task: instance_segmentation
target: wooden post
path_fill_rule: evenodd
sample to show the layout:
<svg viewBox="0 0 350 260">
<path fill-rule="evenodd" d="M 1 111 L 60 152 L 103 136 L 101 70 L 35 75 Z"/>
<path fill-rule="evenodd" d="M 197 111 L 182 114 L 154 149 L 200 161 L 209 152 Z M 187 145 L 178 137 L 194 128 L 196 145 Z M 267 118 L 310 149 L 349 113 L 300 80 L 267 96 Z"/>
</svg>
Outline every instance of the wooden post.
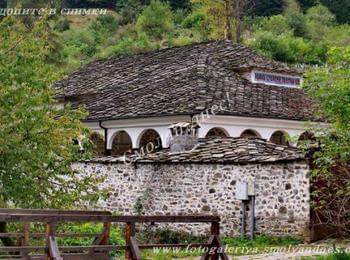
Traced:
<svg viewBox="0 0 350 260">
<path fill-rule="evenodd" d="M 23 235 L 20 239 L 19 242 L 19 246 L 28 246 L 29 244 L 29 238 L 30 226 L 30 222 L 23 222 L 23 227 L 22 229 Z"/>
<path fill-rule="evenodd" d="M 19 246 L 29 246 L 29 238 L 30 226 L 30 222 L 25 221 L 24 223 L 23 221 L 22 233 L 23 231 L 23 236 L 20 237 L 18 243 Z M 22 252 L 20 253 L 23 259 L 30 259 L 28 253 L 26 252 Z"/>
<path fill-rule="evenodd" d="M 211 235 L 215 235 L 219 236 L 220 234 L 220 226 L 219 222 L 212 222 L 211 225 L 211 231 L 210 229 Z"/>
<path fill-rule="evenodd" d="M 103 227 L 103 238 L 101 240 L 100 245 L 107 245 L 109 244 L 110 232 L 111 226 L 111 222 L 104 222 Z"/>
<path fill-rule="evenodd" d="M 131 237 L 134 236 L 135 232 L 135 223 L 127 222 L 125 225 L 125 239 L 126 245 L 129 247 L 126 250 L 125 255 L 125 259 L 127 260 L 131 260 L 133 259 L 132 256 L 131 248 L 128 246 L 130 243 Z"/>
<path fill-rule="evenodd" d="M 54 237 L 56 229 L 56 223 L 52 222 L 50 222 L 46 224 L 45 235 L 46 242 L 47 248 L 50 248 L 50 245 L 52 245 L 52 239 L 50 242 L 50 237 Z M 48 250 L 47 253 L 47 259 L 50 260 L 55 260 L 52 256 L 50 250 Z"/>
<path fill-rule="evenodd" d="M 128 260 L 133 260 L 133 256 L 130 245 L 131 243 L 131 239 L 135 234 L 135 223 L 131 222 L 127 222 L 125 225 L 125 240 L 127 247 L 125 254 L 125 259 Z"/>
<path fill-rule="evenodd" d="M 218 248 L 220 245 L 217 240 L 219 236 L 220 231 L 220 227 L 219 222 L 212 222 L 211 225 L 211 236 L 214 236 L 215 238 L 211 246 L 214 247 L 215 247 L 215 253 L 211 256 L 211 260 L 219 260 Z"/>
<path fill-rule="evenodd" d="M 228 257 L 224 251 L 224 246 L 219 236 L 220 232 L 220 223 L 217 221 L 213 222 L 211 222 L 211 226 L 210 231 L 211 235 L 208 242 L 209 246 L 207 253 L 204 254 L 201 258 L 201 260 L 219 260 L 220 258 L 224 260 L 228 260 Z M 210 255 L 209 252 L 213 252 L 211 250 L 211 248 L 215 247 L 215 249 L 214 254 Z"/>
</svg>

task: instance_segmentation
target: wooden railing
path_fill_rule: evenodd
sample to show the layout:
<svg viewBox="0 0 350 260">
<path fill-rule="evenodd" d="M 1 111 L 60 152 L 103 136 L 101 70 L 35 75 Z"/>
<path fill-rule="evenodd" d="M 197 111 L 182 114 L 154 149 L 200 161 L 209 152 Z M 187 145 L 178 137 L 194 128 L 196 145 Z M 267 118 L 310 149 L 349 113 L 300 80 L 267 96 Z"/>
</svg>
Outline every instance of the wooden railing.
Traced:
<svg viewBox="0 0 350 260">
<path fill-rule="evenodd" d="M 99 211 L 72 211 L 48 210 L 0 209 L 0 222 L 19 222 L 23 225 L 21 232 L 15 233 L 0 233 L 0 238 L 18 238 L 18 245 L 14 246 L 6 246 L 0 247 L 0 258 L 13 259 L 44 259 L 59 260 L 100 259 L 98 260 L 110 259 L 107 254 L 112 251 L 118 251 L 125 250 L 125 258 L 129 260 L 141 259 L 140 250 L 144 249 L 161 248 L 187 248 L 200 247 L 206 251 L 201 259 L 228 259 L 227 255 L 223 252 L 223 245 L 219 237 L 220 221 L 219 217 L 215 216 L 202 215 L 190 216 L 117 216 L 113 215 L 109 212 Z M 135 223 L 211 223 L 210 236 L 207 244 L 138 244 L 135 235 L 136 232 L 135 227 Z M 61 223 L 73 223 L 71 222 L 80 223 L 103 223 L 102 233 L 96 234 L 59 233 L 56 229 L 57 225 Z M 125 245 L 109 245 L 109 239 L 112 223 L 125 223 Z M 96 237 L 90 246 L 58 246 L 56 239 L 58 237 Z M 45 233 L 31 233 L 30 227 L 30 223 L 41 223 L 45 225 Z M 41 246 L 34 246 L 29 243 L 31 238 L 45 238 L 45 245 Z"/>
</svg>

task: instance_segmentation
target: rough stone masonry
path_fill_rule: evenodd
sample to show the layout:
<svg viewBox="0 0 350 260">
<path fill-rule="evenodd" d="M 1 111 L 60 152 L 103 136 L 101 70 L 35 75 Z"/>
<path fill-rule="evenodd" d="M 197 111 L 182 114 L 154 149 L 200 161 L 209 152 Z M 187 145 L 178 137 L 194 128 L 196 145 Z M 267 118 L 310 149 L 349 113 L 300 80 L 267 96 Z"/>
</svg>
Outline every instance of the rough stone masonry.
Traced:
<svg viewBox="0 0 350 260">
<path fill-rule="evenodd" d="M 110 190 L 108 199 L 99 203 L 102 208 L 121 214 L 144 214 L 149 215 L 184 214 L 213 214 L 218 215 L 222 218 L 221 233 L 225 235 L 239 235 L 240 229 L 241 209 L 240 202 L 236 197 L 236 182 L 255 182 L 256 194 L 256 234 L 281 235 L 291 235 L 303 237 L 309 223 L 309 202 L 310 201 L 308 167 L 304 160 L 242 164 L 236 163 L 142 163 L 128 165 L 118 162 L 95 161 L 76 163 L 73 168 L 84 174 L 95 174 L 106 177 L 102 187 Z M 204 225 L 173 225 L 171 227 L 181 231 L 190 232 L 194 234 L 205 234 L 209 229 Z M 250 209 L 247 207 L 247 231 L 249 226 Z"/>
</svg>

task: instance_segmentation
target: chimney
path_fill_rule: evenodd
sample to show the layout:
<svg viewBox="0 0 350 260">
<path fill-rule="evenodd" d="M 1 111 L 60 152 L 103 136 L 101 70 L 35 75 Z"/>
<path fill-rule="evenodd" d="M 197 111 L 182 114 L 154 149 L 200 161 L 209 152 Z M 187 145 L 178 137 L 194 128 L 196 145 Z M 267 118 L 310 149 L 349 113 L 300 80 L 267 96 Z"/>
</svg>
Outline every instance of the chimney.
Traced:
<svg viewBox="0 0 350 260">
<path fill-rule="evenodd" d="M 198 141 L 198 132 L 199 126 L 197 123 L 193 122 L 180 122 L 169 126 L 171 133 L 170 148 L 170 152 L 178 152 L 191 150 L 197 143 Z"/>
</svg>

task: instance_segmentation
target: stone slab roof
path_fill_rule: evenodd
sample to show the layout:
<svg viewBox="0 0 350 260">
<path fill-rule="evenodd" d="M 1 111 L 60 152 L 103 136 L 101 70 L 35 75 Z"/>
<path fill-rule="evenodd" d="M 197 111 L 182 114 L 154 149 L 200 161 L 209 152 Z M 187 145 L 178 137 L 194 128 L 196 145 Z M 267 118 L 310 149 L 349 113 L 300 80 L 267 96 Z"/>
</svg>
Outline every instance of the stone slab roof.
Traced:
<svg viewBox="0 0 350 260">
<path fill-rule="evenodd" d="M 74 107 L 83 104 L 89 112 L 88 121 L 171 115 L 186 115 L 197 114 L 216 105 L 220 105 L 223 109 L 217 114 L 225 114 L 239 116 L 258 117 L 297 120 L 313 120 L 312 103 L 301 89 L 257 84 L 253 84 L 242 76 L 242 71 L 254 69 L 300 75 L 301 72 L 290 68 L 284 64 L 269 60 L 246 47 L 226 41 L 217 41 L 167 49 L 154 52 L 124 57 L 114 57 L 93 62 L 72 73 L 69 77 L 56 84 L 58 98 L 72 103 Z"/>
<path fill-rule="evenodd" d="M 218 139 L 199 139 L 199 143 L 192 150 L 188 151 L 172 153 L 168 150 L 164 150 L 154 153 L 148 154 L 141 158 L 133 158 L 133 162 L 148 163 L 254 163 L 268 163 L 286 161 L 293 161 L 305 159 L 303 155 L 297 148 L 277 145 L 262 139 L 255 138 L 251 139 L 239 138 L 222 138 Z M 94 158 L 88 162 L 111 163 L 120 163 L 124 162 L 124 158 L 108 156 L 106 157 Z"/>
</svg>

